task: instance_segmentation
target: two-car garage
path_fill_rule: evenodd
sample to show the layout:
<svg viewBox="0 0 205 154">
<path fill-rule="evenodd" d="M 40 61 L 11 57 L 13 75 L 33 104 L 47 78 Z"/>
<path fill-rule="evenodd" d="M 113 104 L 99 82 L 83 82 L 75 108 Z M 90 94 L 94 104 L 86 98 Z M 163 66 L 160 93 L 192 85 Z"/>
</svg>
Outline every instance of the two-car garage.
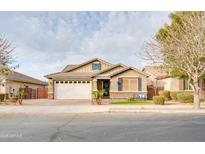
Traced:
<svg viewBox="0 0 205 154">
<path fill-rule="evenodd" d="M 55 81 L 54 84 L 54 99 L 91 99 L 91 81 Z"/>
</svg>

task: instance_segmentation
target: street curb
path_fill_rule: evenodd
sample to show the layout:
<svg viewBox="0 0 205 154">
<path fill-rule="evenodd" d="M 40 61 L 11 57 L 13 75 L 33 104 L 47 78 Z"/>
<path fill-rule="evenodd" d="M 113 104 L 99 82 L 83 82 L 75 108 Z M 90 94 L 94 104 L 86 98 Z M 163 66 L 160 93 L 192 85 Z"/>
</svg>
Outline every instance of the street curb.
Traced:
<svg viewBox="0 0 205 154">
<path fill-rule="evenodd" d="M 179 113 L 194 114 L 205 114 L 205 110 L 190 110 L 186 109 L 188 110 L 184 109 L 186 110 L 180 109 L 182 110 L 176 109 L 166 109 L 168 110 L 164 109 L 165 110 L 161 109 L 163 110 L 151 109 L 135 109 L 131 108 L 133 109 L 127 108 L 128 109 L 120 108 L 110 108 L 109 111 L 111 113 L 117 112 L 120 113 L 124 113 L 122 112 L 127 113 Z"/>
</svg>

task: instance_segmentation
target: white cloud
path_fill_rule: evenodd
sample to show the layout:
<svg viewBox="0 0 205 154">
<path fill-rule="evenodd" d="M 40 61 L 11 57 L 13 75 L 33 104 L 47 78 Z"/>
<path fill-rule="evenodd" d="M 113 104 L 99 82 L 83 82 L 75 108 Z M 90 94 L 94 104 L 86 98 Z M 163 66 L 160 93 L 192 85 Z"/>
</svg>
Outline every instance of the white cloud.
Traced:
<svg viewBox="0 0 205 154">
<path fill-rule="evenodd" d="M 20 66 L 19 71 L 42 79 L 44 75 L 62 70 L 64 66 L 70 63 L 73 64 L 82 62 L 95 57 L 103 58 L 112 63 L 122 63 L 138 67 L 145 65 L 137 60 L 136 53 L 140 54 L 144 51 L 142 49 L 144 42 L 152 38 L 159 28 L 163 26 L 168 21 L 168 12 L 0 12 L 0 34 L 4 34 L 7 38 L 13 42 L 16 47 L 16 52 Z"/>
</svg>

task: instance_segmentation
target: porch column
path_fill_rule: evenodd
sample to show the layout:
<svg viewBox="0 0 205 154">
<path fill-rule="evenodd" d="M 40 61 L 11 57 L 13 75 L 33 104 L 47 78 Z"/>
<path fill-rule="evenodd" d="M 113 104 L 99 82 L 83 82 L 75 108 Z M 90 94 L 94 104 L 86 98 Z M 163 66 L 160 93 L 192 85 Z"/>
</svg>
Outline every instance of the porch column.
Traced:
<svg viewBox="0 0 205 154">
<path fill-rule="evenodd" d="M 54 99 L 54 81 L 51 79 L 49 79 L 48 82 L 48 99 Z"/>
<path fill-rule="evenodd" d="M 93 79 L 92 84 L 92 91 L 97 91 L 97 79 Z"/>
</svg>

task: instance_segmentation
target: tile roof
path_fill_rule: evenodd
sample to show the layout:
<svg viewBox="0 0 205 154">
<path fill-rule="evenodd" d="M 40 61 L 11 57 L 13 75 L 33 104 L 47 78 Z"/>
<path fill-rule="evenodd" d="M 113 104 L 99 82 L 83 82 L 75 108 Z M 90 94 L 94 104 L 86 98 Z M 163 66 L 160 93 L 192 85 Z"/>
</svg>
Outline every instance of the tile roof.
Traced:
<svg viewBox="0 0 205 154">
<path fill-rule="evenodd" d="M 51 74 L 46 76 L 47 78 L 51 78 L 55 80 L 69 80 L 67 79 L 72 80 L 91 80 L 92 76 L 94 73 L 90 72 L 59 72 L 57 73 Z"/>
<path fill-rule="evenodd" d="M 164 69 L 163 71 L 159 66 L 147 66 L 143 68 L 143 72 L 145 72 L 150 75 L 154 76 L 156 79 L 160 79 L 169 77 L 168 71 L 167 73 Z"/>
</svg>

